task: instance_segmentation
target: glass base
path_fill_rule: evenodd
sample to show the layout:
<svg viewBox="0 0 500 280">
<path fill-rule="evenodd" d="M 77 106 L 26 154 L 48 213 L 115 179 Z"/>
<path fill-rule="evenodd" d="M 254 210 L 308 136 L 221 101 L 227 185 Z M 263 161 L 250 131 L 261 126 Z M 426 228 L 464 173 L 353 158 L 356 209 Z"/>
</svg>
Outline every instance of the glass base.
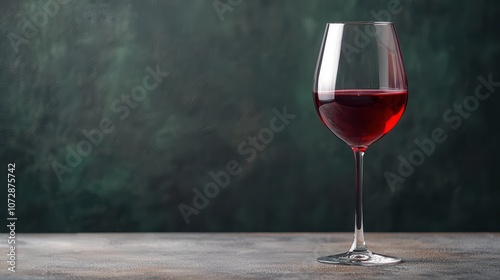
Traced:
<svg viewBox="0 0 500 280">
<path fill-rule="evenodd" d="M 359 252 L 354 251 L 350 251 L 345 253 L 335 255 L 320 257 L 316 260 L 321 263 L 332 264 L 352 265 L 363 266 L 375 266 L 382 265 L 395 264 L 401 262 L 401 259 L 384 255 L 373 253 L 369 251 Z"/>
</svg>

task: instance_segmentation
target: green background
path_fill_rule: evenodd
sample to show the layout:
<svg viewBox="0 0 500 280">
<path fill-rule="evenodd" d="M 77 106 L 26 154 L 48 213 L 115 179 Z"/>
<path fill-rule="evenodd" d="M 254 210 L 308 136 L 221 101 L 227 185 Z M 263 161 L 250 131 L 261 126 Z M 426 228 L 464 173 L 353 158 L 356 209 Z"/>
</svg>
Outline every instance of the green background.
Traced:
<svg viewBox="0 0 500 280">
<path fill-rule="evenodd" d="M 365 158 L 365 231 L 500 231 L 500 176 L 496 145 L 500 139 L 497 118 L 500 86 L 454 130 L 442 117 L 445 112 L 475 93 L 479 75 L 500 82 L 499 59 L 500 5 L 498 1 L 400 1 L 400 13 L 389 13 L 390 1 L 261 1 L 253 0 L 231 1 L 232 7 L 219 16 L 211 1 L 152 1 L 53 1 L 58 9 L 44 10 L 47 1 L 2 1 L 0 12 L 0 91 L 2 95 L 0 119 L 1 159 L 5 177 L 8 163 L 15 162 L 17 231 L 23 232 L 168 231 L 349 231 L 353 228 L 354 165 L 351 150 L 327 130 L 318 119 L 312 101 L 312 78 L 326 22 L 353 20 L 393 20 L 398 31 L 409 80 L 409 102 L 405 114 L 393 131 L 369 148 Z M 194 188 L 200 190 L 212 180 L 208 173 L 221 171 L 232 159 L 242 165 L 242 171 L 203 209 L 186 224 L 178 208 L 179 204 L 193 205 Z M 446 132 L 447 138 L 410 176 L 390 187 L 383 175 L 386 171 L 398 174 L 399 156 L 406 158 L 417 148 L 414 140 L 428 138 L 438 126 Z M 238 150 L 239 144 L 268 126 L 275 108 L 281 111 L 284 106 L 297 117 L 249 162 Z M 115 127 L 79 164 L 59 180 L 53 168 L 54 161 L 65 165 L 68 152 L 86 139 L 81 130 L 96 129 L 103 118 L 109 118 Z M 148 65 L 154 69 L 158 66 L 170 74 L 121 120 L 111 105 L 143 82 Z M 26 29 L 27 21 L 38 24 L 35 31 Z M 6 209 L 6 185 L 0 207 Z M 373 15 L 383 13 L 385 18 L 378 19 Z"/>
</svg>

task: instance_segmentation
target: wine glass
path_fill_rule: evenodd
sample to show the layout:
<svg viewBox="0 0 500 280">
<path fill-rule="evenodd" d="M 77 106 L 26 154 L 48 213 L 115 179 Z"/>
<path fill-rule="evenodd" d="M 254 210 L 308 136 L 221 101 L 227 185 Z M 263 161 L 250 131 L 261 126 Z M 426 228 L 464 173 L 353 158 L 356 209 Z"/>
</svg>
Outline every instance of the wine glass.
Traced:
<svg viewBox="0 0 500 280">
<path fill-rule="evenodd" d="M 336 136 L 351 147 L 354 153 L 356 174 L 355 207 L 355 223 L 354 240 L 350 249 L 345 253 L 321 257 L 316 260 L 322 263 L 343 264 L 369 266 L 398 263 L 400 259 L 370 252 L 365 244 L 363 226 L 362 190 L 363 186 L 363 160 L 364 154 L 368 147 L 387 133 L 394 127 L 401 117 L 406 107 L 408 94 L 406 73 L 395 27 L 392 22 L 340 22 L 327 24 L 316 68 L 314 80 L 313 93 L 316 110 L 324 125 L 330 129 Z"/>
</svg>

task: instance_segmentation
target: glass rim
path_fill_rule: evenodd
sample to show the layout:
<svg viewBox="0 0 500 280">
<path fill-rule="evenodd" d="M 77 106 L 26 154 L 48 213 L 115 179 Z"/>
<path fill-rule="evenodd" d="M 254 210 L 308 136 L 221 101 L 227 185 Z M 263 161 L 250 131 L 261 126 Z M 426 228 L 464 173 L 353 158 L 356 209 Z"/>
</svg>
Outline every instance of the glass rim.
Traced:
<svg viewBox="0 0 500 280">
<path fill-rule="evenodd" d="M 337 22 L 328 22 L 327 25 L 393 25 L 393 22 L 375 21 L 341 21 Z"/>
</svg>

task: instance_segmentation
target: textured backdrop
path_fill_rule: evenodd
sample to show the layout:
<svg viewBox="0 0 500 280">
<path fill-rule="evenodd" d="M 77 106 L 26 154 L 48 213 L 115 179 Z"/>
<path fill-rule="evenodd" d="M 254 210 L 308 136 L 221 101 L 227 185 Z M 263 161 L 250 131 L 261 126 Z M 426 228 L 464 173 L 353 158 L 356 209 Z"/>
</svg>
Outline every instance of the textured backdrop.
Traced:
<svg viewBox="0 0 500 280">
<path fill-rule="evenodd" d="M 371 231 L 500 231 L 500 176 L 496 145 L 500 139 L 496 105 L 500 103 L 499 34 L 500 3 L 496 1 L 323 1 L 319 0 L 297 1 L 218 0 L 212 1 L 99 1 L 28 1 L 2 1 L 0 11 L 0 134 L 2 167 L 15 162 L 17 230 L 21 232 L 130 231 L 350 231 L 353 226 L 354 164 L 350 149 L 323 126 L 315 113 L 311 94 L 313 73 L 326 22 L 349 20 L 394 21 L 399 34 L 409 79 L 409 103 L 404 116 L 392 132 L 370 147 L 365 158 L 365 230 Z M 428 140 L 436 129 L 446 134 L 445 142 L 431 144 Z M 428 143 L 421 151 L 415 140 Z M 0 208 L 7 209 L 6 199 L 1 198 Z"/>
</svg>

